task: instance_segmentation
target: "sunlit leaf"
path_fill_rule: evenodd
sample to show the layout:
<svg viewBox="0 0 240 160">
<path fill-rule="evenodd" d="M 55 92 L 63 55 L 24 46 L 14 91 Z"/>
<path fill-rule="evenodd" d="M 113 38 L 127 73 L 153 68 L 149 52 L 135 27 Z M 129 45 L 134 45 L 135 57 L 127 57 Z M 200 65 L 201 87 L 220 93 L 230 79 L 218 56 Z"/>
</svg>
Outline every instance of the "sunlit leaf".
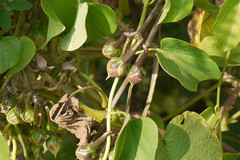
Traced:
<svg viewBox="0 0 240 160">
<path fill-rule="evenodd" d="M 185 111 L 183 114 L 176 117 L 171 120 L 166 129 L 165 135 L 159 143 L 158 151 L 156 154 L 156 160 L 191 160 L 198 159 L 211 160 L 221 160 L 222 154 L 220 143 L 215 133 L 209 126 L 205 124 L 205 120 L 197 113 Z"/>
<path fill-rule="evenodd" d="M 191 91 L 196 91 L 199 82 L 209 79 L 217 79 L 219 78 L 221 73 L 217 65 L 210 58 L 205 52 L 183 41 L 171 38 L 166 38 L 161 41 L 161 49 L 159 53 L 157 53 L 157 57 L 162 68 L 170 75 L 175 78 L 179 80 L 182 85 L 187 89 Z"/>
<path fill-rule="evenodd" d="M 6 6 L 12 10 L 28 10 L 32 8 L 33 6 L 31 3 L 25 0 L 15 0 L 11 1 L 6 4 Z"/>
<path fill-rule="evenodd" d="M 17 73 L 23 69 L 24 69 L 26 65 L 30 62 L 34 55 L 36 51 L 36 48 L 34 42 L 29 38 L 25 36 L 20 38 L 21 42 L 22 45 L 21 50 L 19 54 L 19 59 L 16 65 L 15 65 L 11 68 L 8 76 L 10 76 L 10 77 Z"/>
<path fill-rule="evenodd" d="M 221 9 L 216 19 L 216 23 L 214 24 L 213 31 L 222 50 L 225 51 L 235 48 L 240 41 L 240 34 L 239 30 L 240 22 L 240 0 L 226 0 Z"/>
<path fill-rule="evenodd" d="M 82 46 L 85 41 L 86 41 L 87 37 L 86 27 L 85 24 L 86 18 L 88 11 L 88 7 L 87 3 L 79 3 L 78 5 L 78 9 L 76 19 L 74 24 L 68 33 L 62 38 L 60 42 L 61 48 L 63 50 L 65 50 L 70 51 L 75 50 Z"/>
<path fill-rule="evenodd" d="M 218 43 L 215 37 L 213 36 L 208 36 L 204 38 L 199 45 L 199 48 L 205 51 L 210 57 L 213 61 L 217 63 L 219 67 L 222 67 L 224 65 L 225 59 L 226 54 L 223 52 Z M 239 66 L 240 64 L 240 43 L 238 46 L 233 49 L 230 55 L 228 63 L 228 66 Z"/>
<path fill-rule="evenodd" d="M 3 30 L 7 31 L 10 30 L 11 26 L 11 18 L 9 13 L 5 8 L 1 8 L 0 11 L 0 26 Z"/>
<path fill-rule="evenodd" d="M 175 22 L 179 21 L 185 17 L 191 12 L 193 5 L 194 0 L 166 0 L 163 10 L 163 14 L 158 23 L 158 24 L 163 23 L 168 23 Z"/>
<path fill-rule="evenodd" d="M 18 62 L 19 58 L 19 54 L 21 50 L 21 42 L 17 37 L 11 36 L 6 36 L 8 37 L 4 37 L 0 42 L 0 74 L 4 72 L 15 65 Z"/>
<path fill-rule="evenodd" d="M 0 149 L 0 159 L 3 160 L 10 160 L 9 155 L 9 148 L 2 134 L 2 132 L 0 132 L 0 144 L 1 142 Z"/>
<path fill-rule="evenodd" d="M 198 7 L 203 9 L 204 10 L 215 13 L 219 12 L 218 11 L 218 7 L 217 6 L 212 4 L 207 0 L 194 0 L 194 5 Z"/>
<path fill-rule="evenodd" d="M 219 120 L 221 119 L 221 115 L 218 111 L 218 113 L 215 113 L 214 108 L 215 107 L 210 107 L 206 109 L 201 113 L 201 115 L 206 121 L 208 125 L 212 128 L 214 128 Z"/>
<path fill-rule="evenodd" d="M 116 142 L 114 152 L 115 150 L 114 159 L 115 160 L 131 160 L 135 159 L 140 160 L 154 160 L 155 158 L 155 153 L 157 148 L 158 142 L 158 129 L 156 124 L 149 118 L 144 117 L 139 119 L 129 121 L 119 135 Z"/>
</svg>

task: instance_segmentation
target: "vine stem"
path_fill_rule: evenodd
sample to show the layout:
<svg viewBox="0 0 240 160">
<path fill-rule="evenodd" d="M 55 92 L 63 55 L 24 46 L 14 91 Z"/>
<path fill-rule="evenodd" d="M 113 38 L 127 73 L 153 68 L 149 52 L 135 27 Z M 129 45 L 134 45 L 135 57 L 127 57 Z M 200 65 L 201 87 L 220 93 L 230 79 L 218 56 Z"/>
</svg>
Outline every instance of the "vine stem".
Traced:
<svg viewBox="0 0 240 160">
<path fill-rule="evenodd" d="M 137 30 L 139 30 L 143 24 L 146 16 L 147 9 L 149 4 L 149 0 L 148 1 L 144 3 L 142 12 L 140 20 L 138 26 Z"/>
<path fill-rule="evenodd" d="M 224 64 L 220 79 L 219 80 L 217 88 L 217 97 L 216 101 L 215 112 L 219 112 L 220 114 L 220 101 L 221 91 L 221 87 L 224 75 L 226 71 L 227 65 L 230 57 L 231 51 L 232 50 L 228 50 L 226 55 Z M 221 124 L 222 114 L 218 125 L 218 133 L 220 144 L 222 150 L 223 152 L 222 143 L 222 137 Z"/>
<path fill-rule="evenodd" d="M 24 156 L 26 160 L 28 160 L 29 159 L 26 147 L 25 148 L 25 144 L 23 140 L 21 132 L 17 125 L 14 125 L 15 128 L 18 136 L 18 139 L 20 143 L 22 146 Z"/>
<path fill-rule="evenodd" d="M 117 85 L 119 81 L 119 77 L 118 77 L 114 80 L 110 93 L 108 103 L 107 113 L 106 128 L 107 126 L 106 132 L 112 131 L 111 130 L 111 119 L 112 103 L 114 94 L 117 87 Z M 111 142 L 111 137 L 110 134 L 107 138 L 105 152 L 102 160 L 107 160 L 108 155 L 110 150 Z"/>
<path fill-rule="evenodd" d="M 127 100 L 126 105 L 126 113 L 128 114 L 130 110 L 131 100 L 132 93 L 133 87 L 135 85 L 131 84 L 130 84 L 128 92 Z"/>
<path fill-rule="evenodd" d="M 114 108 L 118 101 L 123 92 L 127 86 L 129 82 L 127 78 L 125 78 L 125 79 L 118 90 L 115 96 L 114 97 L 112 104 L 112 110 Z"/>
<path fill-rule="evenodd" d="M 20 34 L 21 28 L 23 24 L 25 13 L 25 11 L 21 11 L 19 15 L 18 20 L 14 34 L 16 36 L 18 36 Z"/>
<path fill-rule="evenodd" d="M 157 77 L 158 77 L 159 65 L 157 61 L 157 57 L 154 57 L 153 67 L 152 71 L 153 70 L 151 79 L 149 91 L 146 103 L 146 105 L 143 112 L 142 116 L 145 117 L 147 116 L 147 113 L 150 107 L 150 106 L 153 96 L 155 89 Z"/>
</svg>

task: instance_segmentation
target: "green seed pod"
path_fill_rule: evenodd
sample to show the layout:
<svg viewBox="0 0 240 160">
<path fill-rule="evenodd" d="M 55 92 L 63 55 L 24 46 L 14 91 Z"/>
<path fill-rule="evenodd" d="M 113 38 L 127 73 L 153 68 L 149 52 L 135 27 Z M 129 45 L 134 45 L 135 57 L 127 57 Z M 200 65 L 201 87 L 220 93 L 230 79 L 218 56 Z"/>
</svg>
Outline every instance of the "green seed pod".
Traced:
<svg viewBox="0 0 240 160">
<path fill-rule="evenodd" d="M 115 57 L 111 59 L 110 59 L 108 63 L 107 62 L 107 67 L 108 77 L 119 77 L 124 76 L 127 71 L 129 67 L 129 64 L 128 63 L 124 63 L 121 59 L 122 58 Z"/>
<path fill-rule="evenodd" d="M 40 157 L 43 150 L 42 147 L 35 145 L 34 144 L 31 148 L 36 160 Z"/>
<path fill-rule="evenodd" d="M 111 44 L 106 43 L 103 47 L 102 52 L 104 56 L 108 58 L 117 57 L 120 55 L 120 49 L 115 48 L 113 45 L 115 43 L 109 43 Z"/>
<path fill-rule="evenodd" d="M 132 83 L 133 84 L 139 83 L 143 78 L 146 74 L 146 70 L 142 67 L 140 68 L 135 65 L 133 65 L 127 75 L 127 77 L 128 81 Z"/>
<path fill-rule="evenodd" d="M 11 124 L 15 125 L 20 123 L 21 122 L 21 118 L 20 117 L 15 110 L 15 108 L 12 108 L 8 113 L 6 117 L 7 121 Z"/>
<path fill-rule="evenodd" d="M 77 148 L 77 149 L 75 153 L 78 159 L 81 160 L 92 160 L 96 155 L 96 151 L 91 149 L 90 147 L 91 145 L 89 144 L 84 147 L 81 147 L 81 146 Z"/>
<path fill-rule="evenodd" d="M 42 129 L 38 129 L 36 130 L 32 130 L 32 132 L 30 134 L 30 139 L 33 144 L 40 146 L 46 141 L 47 137 L 47 136 L 44 130 Z"/>
<path fill-rule="evenodd" d="M 46 141 L 46 145 L 49 151 L 54 154 L 55 158 L 57 154 L 58 153 L 62 146 L 62 142 L 63 143 L 61 138 L 55 135 L 54 136 L 50 136 Z"/>
<path fill-rule="evenodd" d="M 24 109 L 22 113 L 20 115 L 23 121 L 29 123 L 33 122 L 34 118 L 34 110 L 30 109 L 31 110 Z"/>
</svg>

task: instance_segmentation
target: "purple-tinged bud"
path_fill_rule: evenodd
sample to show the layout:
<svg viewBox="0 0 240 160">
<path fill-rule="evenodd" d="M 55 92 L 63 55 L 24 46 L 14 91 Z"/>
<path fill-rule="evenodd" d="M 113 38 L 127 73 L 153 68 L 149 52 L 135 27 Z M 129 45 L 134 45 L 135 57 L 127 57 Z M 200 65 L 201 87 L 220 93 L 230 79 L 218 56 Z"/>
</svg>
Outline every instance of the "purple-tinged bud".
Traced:
<svg viewBox="0 0 240 160">
<path fill-rule="evenodd" d="M 103 46 L 102 51 L 103 55 L 108 58 L 117 57 L 120 55 L 120 49 L 115 48 L 113 44 L 115 43 L 111 43 L 109 44 L 107 43 Z"/>
<path fill-rule="evenodd" d="M 34 110 L 31 109 L 27 110 L 29 109 L 24 109 L 22 113 L 20 115 L 23 121 L 29 123 L 33 122 L 34 118 Z"/>
<path fill-rule="evenodd" d="M 32 130 L 31 134 L 30 135 L 30 139 L 33 144 L 40 146 L 46 141 L 47 137 L 47 136 L 44 130 L 40 129 L 36 130 Z"/>
<path fill-rule="evenodd" d="M 139 83 L 143 78 L 146 74 L 146 70 L 142 67 L 140 68 L 135 65 L 133 65 L 127 75 L 127 77 L 128 81 L 132 83 L 133 84 Z"/>
<path fill-rule="evenodd" d="M 15 110 L 15 108 L 12 108 L 8 113 L 6 117 L 7 121 L 11 124 L 15 125 L 20 123 L 21 122 L 21 118 L 20 117 Z"/>
<path fill-rule="evenodd" d="M 121 59 L 122 58 L 117 57 L 113 57 L 115 58 L 110 59 L 108 63 L 107 64 L 108 79 L 110 77 L 120 77 L 125 75 L 129 67 L 129 64 L 128 63 L 124 63 Z"/>
<path fill-rule="evenodd" d="M 79 146 L 76 151 L 75 153 L 77 158 L 80 160 L 90 160 L 94 158 L 95 156 L 96 158 L 96 151 L 91 149 L 90 146 L 90 144 L 89 144 L 85 146 Z"/>
<path fill-rule="evenodd" d="M 54 154 L 55 158 L 57 154 L 58 153 L 62 146 L 62 142 L 63 143 L 61 138 L 55 135 L 54 136 L 50 136 L 46 141 L 46 145 L 49 151 Z"/>
</svg>

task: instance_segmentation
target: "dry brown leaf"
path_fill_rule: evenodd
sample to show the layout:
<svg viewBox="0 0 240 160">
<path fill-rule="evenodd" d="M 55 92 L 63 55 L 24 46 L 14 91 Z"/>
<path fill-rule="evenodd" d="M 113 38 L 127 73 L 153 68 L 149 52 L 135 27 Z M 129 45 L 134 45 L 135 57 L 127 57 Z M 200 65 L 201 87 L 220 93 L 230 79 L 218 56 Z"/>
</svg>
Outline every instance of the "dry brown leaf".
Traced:
<svg viewBox="0 0 240 160">
<path fill-rule="evenodd" d="M 50 111 L 50 116 L 51 120 L 58 124 L 60 126 L 66 129 L 77 137 L 80 141 L 78 145 L 80 146 L 84 146 L 88 143 L 88 139 L 91 132 L 91 128 L 93 123 L 93 117 L 90 116 L 85 114 L 81 111 L 79 110 L 78 101 L 75 97 L 68 98 L 68 94 L 65 94 L 58 103 L 54 105 Z"/>
</svg>

